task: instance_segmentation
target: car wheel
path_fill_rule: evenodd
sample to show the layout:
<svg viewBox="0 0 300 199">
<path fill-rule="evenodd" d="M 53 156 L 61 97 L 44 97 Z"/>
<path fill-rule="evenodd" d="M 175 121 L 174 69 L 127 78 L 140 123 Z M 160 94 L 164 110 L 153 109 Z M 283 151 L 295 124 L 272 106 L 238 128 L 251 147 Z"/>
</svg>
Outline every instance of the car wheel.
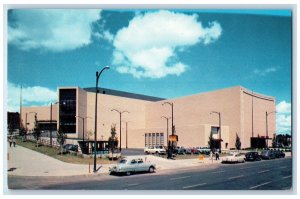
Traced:
<svg viewBox="0 0 300 199">
<path fill-rule="evenodd" d="M 153 168 L 155 167 L 151 166 L 149 168 L 149 173 L 153 173 L 155 169 Z"/>
<path fill-rule="evenodd" d="M 130 170 L 129 172 L 128 170 L 126 173 L 126 176 L 130 176 L 131 174 Z"/>
</svg>

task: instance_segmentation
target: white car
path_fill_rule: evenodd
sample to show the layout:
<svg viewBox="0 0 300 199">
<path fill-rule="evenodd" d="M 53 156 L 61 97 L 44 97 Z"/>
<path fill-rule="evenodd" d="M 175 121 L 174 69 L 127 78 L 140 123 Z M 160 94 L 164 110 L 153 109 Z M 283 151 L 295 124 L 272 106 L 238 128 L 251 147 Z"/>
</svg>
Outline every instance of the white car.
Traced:
<svg viewBox="0 0 300 199">
<path fill-rule="evenodd" d="M 117 173 L 123 173 L 127 175 L 130 175 L 131 173 L 140 172 L 147 172 L 152 173 L 155 171 L 156 167 L 156 165 L 149 162 L 144 162 L 143 159 L 139 158 L 123 158 L 125 159 L 121 159 L 117 165 L 111 168 L 109 168 L 110 174 Z"/>
<path fill-rule="evenodd" d="M 227 156 L 223 158 L 222 159 L 222 163 L 244 163 L 245 161 L 245 155 L 240 153 L 232 153 Z"/>
<path fill-rule="evenodd" d="M 149 154 L 166 154 L 166 150 L 162 147 L 155 146 L 153 147 L 148 147 L 144 149 L 144 153 Z"/>
</svg>

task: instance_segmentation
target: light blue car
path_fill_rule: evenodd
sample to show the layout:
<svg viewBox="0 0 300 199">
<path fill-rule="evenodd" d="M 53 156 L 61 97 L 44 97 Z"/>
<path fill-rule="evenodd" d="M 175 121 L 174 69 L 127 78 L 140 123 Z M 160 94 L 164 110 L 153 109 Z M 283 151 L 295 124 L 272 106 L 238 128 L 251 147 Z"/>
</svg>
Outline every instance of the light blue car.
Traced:
<svg viewBox="0 0 300 199">
<path fill-rule="evenodd" d="M 109 167 L 110 174 L 121 173 L 128 175 L 129 175 L 132 173 L 143 172 L 147 172 L 151 173 L 155 172 L 156 169 L 156 165 L 149 162 L 144 162 L 143 159 L 139 158 L 123 158 L 125 159 L 121 159 L 117 165 L 110 168 Z"/>
</svg>

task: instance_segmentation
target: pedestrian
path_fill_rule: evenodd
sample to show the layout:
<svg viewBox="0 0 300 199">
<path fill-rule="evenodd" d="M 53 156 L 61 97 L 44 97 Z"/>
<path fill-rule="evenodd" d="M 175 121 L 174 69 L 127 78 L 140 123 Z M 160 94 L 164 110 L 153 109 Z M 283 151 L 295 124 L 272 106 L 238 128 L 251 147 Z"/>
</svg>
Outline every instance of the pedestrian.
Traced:
<svg viewBox="0 0 300 199">
<path fill-rule="evenodd" d="M 213 160 L 213 153 L 214 152 L 210 151 L 210 159 Z"/>
<path fill-rule="evenodd" d="M 219 160 L 219 152 L 217 150 L 215 154 L 216 156 L 216 160 Z"/>
<path fill-rule="evenodd" d="M 12 143 L 12 139 L 10 135 L 9 138 L 10 139 L 8 139 L 10 147 L 11 147 Z"/>
<path fill-rule="evenodd" d="M 13 137 L 12 141 L 13 143 L 14 148 L 16 144 L 16 140 L 15 137 Z"/>
</svg>

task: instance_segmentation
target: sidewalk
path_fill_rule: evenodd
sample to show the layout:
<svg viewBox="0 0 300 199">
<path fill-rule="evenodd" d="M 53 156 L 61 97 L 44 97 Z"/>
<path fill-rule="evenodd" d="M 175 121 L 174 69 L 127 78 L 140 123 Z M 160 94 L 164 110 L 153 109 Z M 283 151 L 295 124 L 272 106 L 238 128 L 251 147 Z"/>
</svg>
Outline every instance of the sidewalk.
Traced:
<svg viewBox="0 0 300 199">
<path fill-rule="evenodd" d="M 18 145 L 15 147 L 8 148 L 7 152 L 9 153 L 8 169 L 13 168 L 17 168 L 12 171 L 8 171 L 8 175 L 27 176 L 63 176 L 84 175 L 89 174 L 89 165 L 74 164 L 66 163 L 48 156 L 43 154 L 23 147 Z M 109 172 L 102 168 L 99 171 L 100 173 Z M 91 174 L 93 171 L 93 165 L 91 165 Z M 97 165 L 97 169 L 100 165 Z"/>
<path fill-rule="evenodd" d="M 93 175 L 93 165 L 91 165 L 90 170 L 91 173 L 89 173 L 89 165 L 74 164 L 66 163 L 48 156 L 32 150 L 17 145 L 16 147 L 8 148 L 9 157 L 8 164 L 8 169 L 15 168 L 13 171 L 8 171 L 8 175 L 25 176 L 63 176 L 86 175 Z M 158 157 L 151 155 L 139 155 L 137 156 L 129 156 L 132 157 L 138 157 L 156 164 L 157 170 L 174 169 L 213 164 L 220 163 L 220 160 L 218 161 L 213 160 L 213 163 L 208 157 L 201 161 L 197 159 L 170 160 Z M 109 169 L 113 164 L 104 164 L 102 165 L 97 165 L 97 168 L 101 167 L 97 174 L 102 173 L 108 173 Z"/>
</svg>

